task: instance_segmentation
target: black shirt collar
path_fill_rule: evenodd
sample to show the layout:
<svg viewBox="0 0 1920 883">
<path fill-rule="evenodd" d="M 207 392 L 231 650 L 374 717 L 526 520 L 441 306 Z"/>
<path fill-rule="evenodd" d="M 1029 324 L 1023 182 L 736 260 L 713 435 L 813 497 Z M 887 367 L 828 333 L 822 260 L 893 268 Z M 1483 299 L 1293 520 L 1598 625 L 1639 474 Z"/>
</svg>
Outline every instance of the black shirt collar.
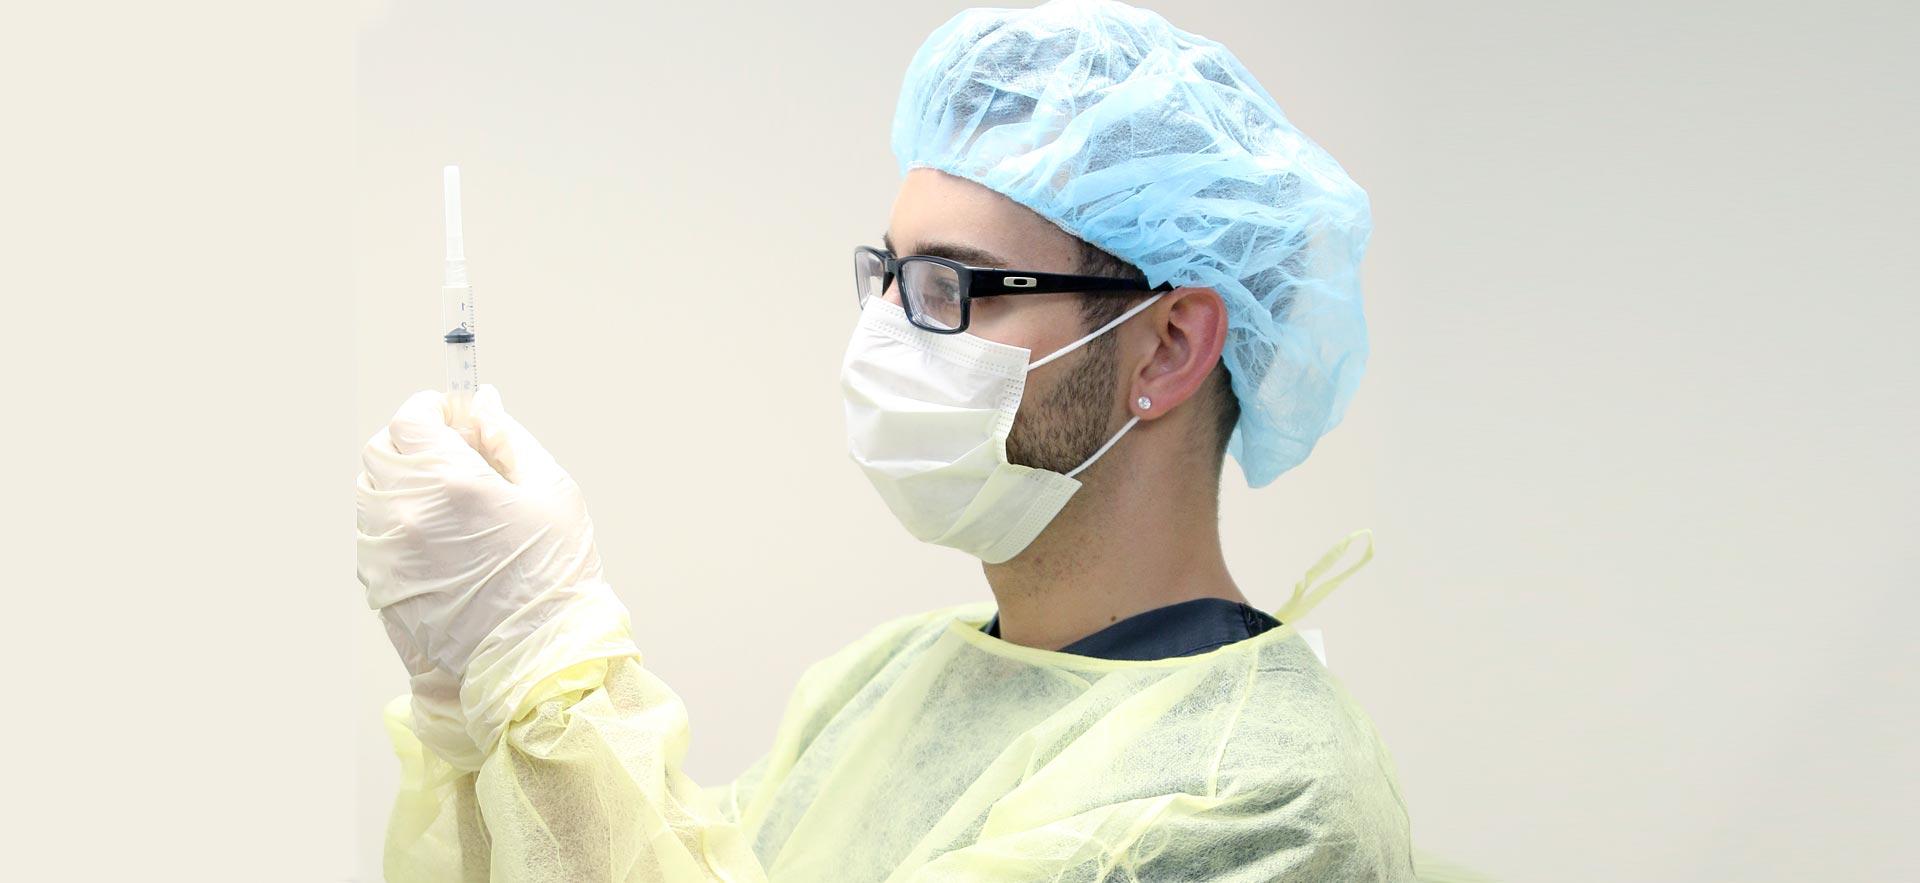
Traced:
<svg viewBox="0 0 1920 883">
<path fill-rule="evenodd" d="M 1150 660 L 1195 655 L 1257 635 L 1282 624 L 1271 615 L 1243 603 L 1221 598 L 1207 597 L 1168 605 L 1128 617 L 1061 648 L 1059 652 L 1104 659 L 1125 660 Z M 990 636 L 999 637 L 997 612 L 982 630 Z"/>
</svg>

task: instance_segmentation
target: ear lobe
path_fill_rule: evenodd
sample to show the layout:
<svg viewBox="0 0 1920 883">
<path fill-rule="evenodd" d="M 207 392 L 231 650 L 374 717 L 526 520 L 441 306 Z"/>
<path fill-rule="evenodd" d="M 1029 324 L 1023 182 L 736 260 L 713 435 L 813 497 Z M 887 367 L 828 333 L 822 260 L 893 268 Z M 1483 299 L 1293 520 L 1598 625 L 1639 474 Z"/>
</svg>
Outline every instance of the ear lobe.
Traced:
<svg viewBox="0 0 1920 883">
<path fill-rule="evenodd" d="M 1218 362 L 1225 343 L 1227 325 L 1224 299 L 1212 288 L 1177 288 L 1167 293 L 1163 323 L 1158 324 L 1158 345 L 1152 358 L 1137 377 L 1128 398 L 1131 409 L 1144 419 L 1155 419 L 1169 413 L 1194 395 L 1204 384 Z M 1143 397 L 1154 404 L 1150 409 L 1138 409 L 1138 401 Z"/>
</svg>

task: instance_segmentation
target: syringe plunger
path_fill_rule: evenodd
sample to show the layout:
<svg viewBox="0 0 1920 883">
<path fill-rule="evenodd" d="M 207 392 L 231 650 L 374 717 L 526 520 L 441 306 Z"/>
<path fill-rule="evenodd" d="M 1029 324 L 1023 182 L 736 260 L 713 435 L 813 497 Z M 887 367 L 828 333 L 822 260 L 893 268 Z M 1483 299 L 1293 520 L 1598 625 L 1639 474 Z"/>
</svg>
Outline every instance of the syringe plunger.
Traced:
<svg viewBox="0 0 1920 883">
<path fill-rule="evenodd" d="M 445 211 L 446 257 L 442 296 L 445 355 L 449 390 L 458 408 L 464 408 L 466 399 L 478 388 L 477 352 L 477 324 L 474 317 L 473 298 L 464 257 L 459 171 L 457 166 L 448 165 L 443 170 Z"/>
</svg>

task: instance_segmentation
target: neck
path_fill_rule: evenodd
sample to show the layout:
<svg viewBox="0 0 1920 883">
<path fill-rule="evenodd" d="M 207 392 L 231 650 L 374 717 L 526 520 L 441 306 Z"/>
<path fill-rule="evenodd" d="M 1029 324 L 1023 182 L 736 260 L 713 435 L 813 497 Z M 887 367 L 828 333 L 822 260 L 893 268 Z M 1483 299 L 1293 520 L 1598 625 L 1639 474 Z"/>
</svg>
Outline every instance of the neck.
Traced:
<svg viewBox="0 0 1920 883">
<path fill-rule="evenodd" d="M 1206 597 L 1245 601 L 1226 568 L 1219 539 L 1217 490 L 1211 481 L 1196 481 L 1192 463 L 1143 463 L 1119 457 L 1117 449 L 1079 475 L 1084 484 L 1043 533 L 1018 556 L 983 568 L 999 607 L 999 634 L 1010 643 L 1055 650 L 1129 616 L 1178 602 Z"/>
</svg>

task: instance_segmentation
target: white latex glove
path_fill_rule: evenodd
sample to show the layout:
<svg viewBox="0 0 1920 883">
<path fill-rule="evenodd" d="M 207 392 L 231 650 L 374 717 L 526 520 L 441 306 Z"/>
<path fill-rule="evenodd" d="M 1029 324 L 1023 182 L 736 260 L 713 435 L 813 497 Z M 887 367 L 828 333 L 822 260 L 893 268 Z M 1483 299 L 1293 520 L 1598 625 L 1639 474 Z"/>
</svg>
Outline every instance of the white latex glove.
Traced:
<svg viewBox="0 0 1920 883">
<path fill-rule="evenodd" d="M 435 390 L 415 393 L 366 445 L 356 486 L 357 574 L 413 681 L 415 726 L 422 740 L 460 767 L 475 770 L 538 681 L 580 661 L 638 653 L 631 641 L 628 613 L 605 581 L 583 495 L 575 482 L 502 406 L 496 387 L 483 385 L 474 398 L 468 425 L 449 427 L 447 398 Z"/>
</svg>

